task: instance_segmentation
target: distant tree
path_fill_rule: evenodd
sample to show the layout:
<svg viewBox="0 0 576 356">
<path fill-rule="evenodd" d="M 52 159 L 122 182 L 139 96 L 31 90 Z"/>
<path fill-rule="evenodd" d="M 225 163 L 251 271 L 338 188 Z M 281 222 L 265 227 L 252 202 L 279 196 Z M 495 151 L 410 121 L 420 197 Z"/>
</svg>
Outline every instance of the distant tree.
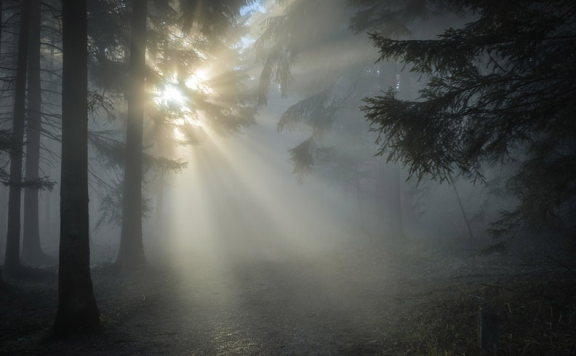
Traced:
<svg viewBox="0 0 576 356">
<path fill-rule="evenodd" d="M 444 6 L 444 1 L 398 0 L 385 1 L 379 0 L 314 1 L 294 0 L 286 3 L 285 9 L 265 20 L 262 26 L 264 30 L 256 43 L 259 61 L 263 67 L 260 79 L 260 103 L 264 104 L 272 82 L 278 82 L 282 94 L 286 96 L 289 86 L 292 93 L 303 97 L 301 101 L 291 106 L 281 117 L 277 127 L 279 131 L 290 131 L 304 126 L 311 131 L 311 136 L 289 151 L 295 172 L 301 179 L 303 175 L 315 173 L 328 182 L 337 182 L 356 188 L 359 204 L 363 196 L 372 206 L 366 212 L 376 215 L 381 224 L 380 229 L 387 236 L 403 236 L 402 215 L 403 210 L 410 212 L 411 204 L 402 209 L 403 187 L 400 167 L 385 160 L 371 158 L 374 150 L 373 140 L 358 108 L 362 105 L 362 98 L 391 88 L 404 98 L 409 98 L 413 92 L 409 72 L 394 61 L 384 62 L 374 65 L 370 48 L 361 41 L 364 32 L 378 30 L 398 38 L 414 36 L 414 28 L 419 31 L 429 18 L 440 13 Z M 327 56 L 325 47 L 340 55 Z M 320 55 L 313 54 L 319 48 Z"/>
<path fill-rule="evenodd" d="M 153 82 L 152 72 L 147 70 L 145 58 L 148 41 L 147 30 L 148 7 L 147 0 L 133 0 L 132 6 L 130 40 L 130 75 L 128 93 L 128 122 L 126 136 L 126 161 L 123 192 L 122 227 L 120 251 L 116 262 L 119 269 L 128 271 L 141 268 L 145 262 L 142 238 L 142 197 L 144 116 L 147 96 L 146 91 L 147 80 Z M 236 20 L 242 7 L 255 1 L 252 0 L 217 0 L 212 1 L 192 0 L 180 1 L 182 27 L 187 34 L 193 29 L 203 36 L 208 40 L 216 39 L 223 34 Z M 222 105 L 215 105 L 200 94 L 196 94 L 195 106 L 213 115 L 213 121 L 222 123 L 221 127 L 227 127 L 227 123 L 232 123 L 231 127 L 237 129 L 244 124 L 244 118 L 240 115 Z M 161 6 L 162 0 L 154 3 Z"/>
<path fill-rule="evenodd" d="M 126 147 L 124 179 L 121 242 L 116 264 L 121 270 L 133 270 L 142 268 L 145 262 L 142 234 L 142 159 L 145 103 L 146 95 L 146 59 L 148 0 L 133 0 L 132 5 L 130 38 L 129 79 L 127 96 L 128 100 L 128 114 L 126 136 Z"/>
<path fill-rule="evenodd" d="M 417 101 L 399 100 L 394 91 L 366 99 L 365 114 L 374 131 L 379 134 L 380 154 L 386 154 L 390 159 L 407 164 L 411 175 L 421 178 L 427 174 L 440 181 L 451 180 L 457 174 L 474 180 L 483 179 L 480 168 L 486 162 L 504 162 L 513 159 L 521 161 L 520 168 L 508 181 L 508 187 L 521 201 L 516 210 L 504 212 L 503 219 L 496 223 L 492 232 L 497 236 L 514 232 L 525 223 L 534 228 L 574 221 L 576 188 L 576 126 L 572 116 L 576 108 L 575 94 L 576 90 L 576 2 L 564 0 L 540 1 L 494 1 L 461 0 L 452 2 L 454 6 L 474 13 L 476 19 L 459 29 L 449 28 L 435 40 L 395 40 L 376 32 L 370 35 L 381 54 L 380 60 L 396 59 L 412 66 L 412 72 L 431 77 Z"/>
<path fill-rule="evenodd" d="M 23 145 L 25 120 L 26 98 L 26 87 L 30 14 L 31 0 L 23 0 L 21 3 L 21 10 L 18 45 L 18 53 L 13 110 L 13 118 L 11 142 L 10 155 L 10 175 L 9 184 L 8 223 L 6 243 L 6 250 L 4 266 L 7 274 L 16 274 L 21 267 L 20 260 L 20 249 L 21 201 L 22 179 Z"/>
<path fill-rule="evenodd" d="M 87 60 L 88 56 L 87 13 L 86 0 L 62 0 L 63 46 L 62 109 L 62 155 L 61 178 L 61 207 L 58 308 L 52 331 L 55 337 L 63 337 L 75 332 L 95 332 L 100 330 L 100 313 L 95 300 L 90 272 L 88 170 L 88 110 L 87 106 L 88 86 Z"/>
<path fill-rule="evenodd" d="M 123 191 L 124 187 L 122 176 L 127 161 L 126 154 L 126 144 L 122 138 L 126 133 L 122 118 L 127 116 L 122 103 L 129 95 L 130 58 L 129 41 L 131 11 L 126 2 L 113 0 L 103 0 L 88 3 L 91 18 L 88 31 L 94 53 L 89 58 L 89 70 L 92 90 L 89 95 L 89 111 L 92 118 L 89 130 L 89 141 L 92 149 L 90 174 L 94 190 L 100 200 L 99 212 L 101 216 L 96 220 L 95 231 L 107 224 L 122 226 L 123 222 L 122 218 L 124 207 Z M 177 18 L 175 12 L 166 0 L 157 0 L 149 2 L 147 38 L 149 47 L 157 47 L 155 42 L 170 41 L 170 35 L 165 29 L 175 25 Z M 163 172 L 178 171 L 183 167 L 184 162 L 154 156 L 145 149 L 157 143 L 146 139 L 146 132 L 155 130 L 147 126 L 149 120 L 144 120 L 144 134 L 142 158 L 142 179 L 146 181 L 145 174 L 150 170 Z M 150 116 L 150 111 L 155 109 L 154 97 L 155 87 L 164 79 L 157 69 L 156 50 L 149 50 L 145 71 L 146 77 L 146 116 Z M 142 197 L 140 214 L 144 217 L 151 209 L 148 198 Z"/>
</svg>

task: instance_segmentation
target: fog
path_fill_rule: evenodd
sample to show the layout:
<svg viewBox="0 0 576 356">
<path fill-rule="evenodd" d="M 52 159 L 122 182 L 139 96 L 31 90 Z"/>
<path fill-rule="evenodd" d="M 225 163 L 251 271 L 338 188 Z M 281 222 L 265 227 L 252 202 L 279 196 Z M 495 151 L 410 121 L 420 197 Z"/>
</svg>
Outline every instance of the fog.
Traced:
<svg viewBox="0 0 576 356">
<path fill-rule="evenodd" d="M 576 352 L 574 329 L 574 206 L 575 129 L 573 122 L 575 5 L 568 1 L 496 3 L 476 1 L 237 0 L 199 1 L 27 0 L 0 4 L 0 264 L 1 354 L 92 355 L 477 355 L 568 355 Z"/>
</svg>

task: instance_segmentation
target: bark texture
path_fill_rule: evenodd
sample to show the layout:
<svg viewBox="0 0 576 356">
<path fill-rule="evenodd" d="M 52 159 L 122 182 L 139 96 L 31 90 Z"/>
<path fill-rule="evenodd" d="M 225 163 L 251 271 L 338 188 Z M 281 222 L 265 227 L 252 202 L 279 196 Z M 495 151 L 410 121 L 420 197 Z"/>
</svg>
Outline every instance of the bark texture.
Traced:
<svg viewBox="0 0 576 356">
<path fill-rule="evenodd" d="M 23 156 L 23 142 L 25 118 L 25 104 L 28 50 L 29 27 L 30 19 L 30 6 L 31 0 L 23 0 L 22 2 L 18 46 L 16 77 L 14 99 L 12 137 L 10 157 L 10 174 L 8 211 L 7 232 L 5 262 L 5 272 L 8 274 L 16 274 L 20 267 L 20 230 L 21 218 L 20 214 L 21 204 L 22 166 Z"/>
<path fill-rule="evenodd" d="M 2 41 L 3 23 L 3 2 L 4 1 L 0 0 L 0 56 L 2 53 Z M 3 283 L 2 272 L 0 268 L 0 287 L 4 286 L 3 285 Z M 0 219 L 3 219 L 4 215 L 0 209 Z M 0 221 L 0 226 L 3 227 L 3 222 Z"/>
<path fill-rule="evenodd" d="M 28 64 L 28 102 L 26 134 L 26 152 L 25 175 L 27 181 L 39 179 L 41 123 L 41 107 L 42 103 L 40 67 L 41 4 L 39 0 L 31 0 L 31 7 Z M 29 265 L 41 265 L 49 262 L 50 260 L 41 249 L 39 225 L 39 207 L 38 200 L 39 190 L 35 188 L 26 188 L 24 192 L 24 215 L 22 253 L 22 261 Z"/>
<path fill-rule="evenodd" d="M 60 224 L 59 286 L 58 307 L 53 332 L 54 337 L 63 337 L 77 332 L 88 333 L 101 331 L 100 314 L 94 296 L 90 272 L 88 172 L 87 97 L 87 23 L 86 0 L 62 0 L 63 44 L 62 124 L 62 150 Z"/>
<path fill-rule="evenodd" d="M 147 0 L 133 0 L 131 30 L 130 63 L 130 71 L 128 101 L 128 119 L 126 139 L 126 158 L 123 195 L 123 218 L 120 249 L 116 264 L 123 271 L 130 271 L 142 268 L 145 263 L 142 234 L 142 166 L 143 132 L 145 97 L 145 59 L 147 34 L 146 30 L 147 10 Z"/>
</svg>

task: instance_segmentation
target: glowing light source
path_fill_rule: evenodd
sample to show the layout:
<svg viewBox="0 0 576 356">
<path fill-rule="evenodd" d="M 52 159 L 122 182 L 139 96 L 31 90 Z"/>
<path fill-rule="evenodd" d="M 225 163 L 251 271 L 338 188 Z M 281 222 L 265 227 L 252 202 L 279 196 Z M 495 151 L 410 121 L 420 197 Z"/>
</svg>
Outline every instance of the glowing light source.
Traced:
<svg viewBox="0 0 576 356">
<path fill-rule="evenodd" d="M 193 102 L 192 98 L 196 91 L 206 94 L 211 94 L 214 92 L 207 83 L 208 75 L 206 71 L 202 70 L 197 70 L 184 82 L 185 88 L 182 87 L 177 74 L 171 76 L 166 76 L 166 80 L 156 91 L 154 100 L 157 105 L 169 110 L 169 115 L 172 121 L 174 138 L 178 140 L 186 140 L 191 132 L 194 132 L 194 128 L 202 127 L 202 115 L 197 112 L 193 107 Z"/>
<path fill-rule="evenodd" d="M 201 91 L 207 93 L 212 93 L 212 89 L 210 87 L 207 82 L 208 78 L 207 73 L 203 70 L 199 69 L 186 80 L 185 85 L 192 90 L 196 90 Z"/>
<path fill-rule="evenodd" d="M 173 105 L 184 106 L 187 101 L 185 97 L 179 89 L 175 86 L 171 84 L 167 84 L 158 94 L 157 101 L 161 104 L 169 106 Z"/>
</svg>

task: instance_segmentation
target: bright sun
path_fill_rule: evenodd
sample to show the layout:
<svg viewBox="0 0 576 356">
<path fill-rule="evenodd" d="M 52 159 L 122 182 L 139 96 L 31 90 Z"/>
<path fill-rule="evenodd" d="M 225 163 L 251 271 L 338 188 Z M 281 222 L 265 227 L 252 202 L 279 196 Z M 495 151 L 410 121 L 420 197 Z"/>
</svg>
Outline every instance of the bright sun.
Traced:
<svg viewBox="0 0 576 356">
<path fill-rule="evenodd" d="M 161 104 L 169 106 L 170 105 L 177 105 L 181 107 L 185 105 L 187 101 L 185 97 L 179 89 L 175 85 L 171 84 L 167 84 L 158 94 L 157 101 Z"/>
<path fill-rule="evenodd" d="M 160 88 L 156 92 L 155 97 L 155 101 L 157 105 L 176 110 L 179 117 L 173 121 L 175 139 L 184 140 L 185 136 L 184 132 L 187 126 L 202 127 L 202 120 L 197 117 L 198 113 L 193 112 L 191 105 L 192 101 L 190 97 L 178 85 L 177 75 L 174 75 Z M 213 92 L 208 83 L 209 76 L 205 70 L 198 70 L 184 81 L 185 86 L 193 92 L 200 92 L 206 94 L 210 94 Z"/>
<path fill-rule="evenodd" d="M 189 103 L 188 99 L 177 86 L 177 76 L 175 75 L 156 93 L 156 104 L 180 108 L 181 110 L 186 108 Z M 207 82 L 209 77 L 206 71 L 200 69 L 191 75 L 184 83 L 189 89 L 207 94 L 213 93 L 213 91 Z"/>
</svg>

